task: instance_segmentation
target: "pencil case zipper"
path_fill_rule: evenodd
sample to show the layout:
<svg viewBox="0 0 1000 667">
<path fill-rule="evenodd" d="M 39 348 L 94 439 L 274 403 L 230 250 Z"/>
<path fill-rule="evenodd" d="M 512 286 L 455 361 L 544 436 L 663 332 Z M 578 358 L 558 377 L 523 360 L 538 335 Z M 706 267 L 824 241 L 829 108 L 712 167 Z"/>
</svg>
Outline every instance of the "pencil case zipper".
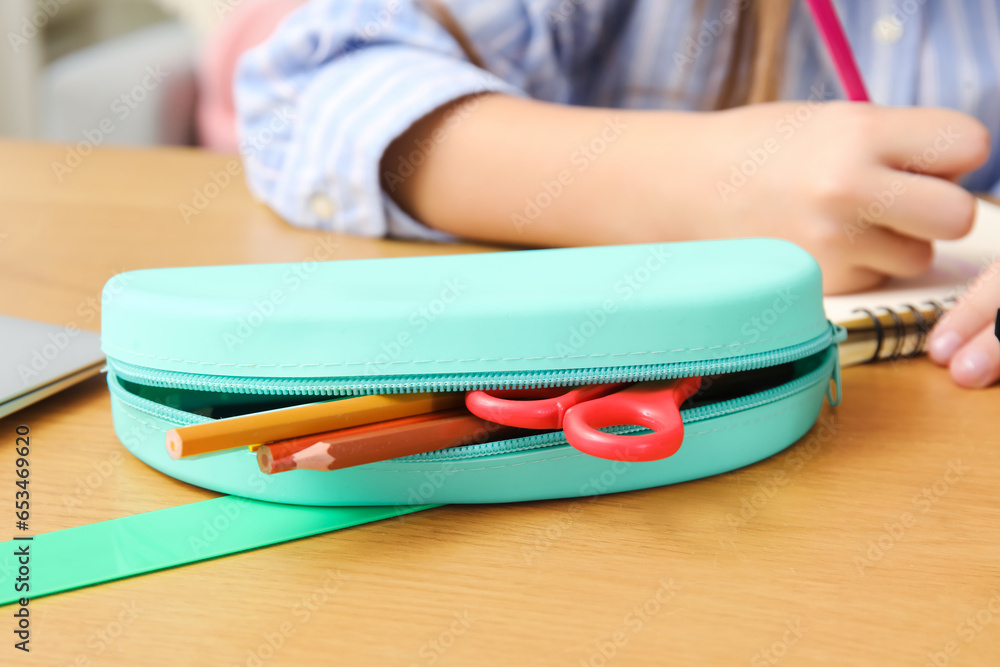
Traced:
<svg viewBox="0 0 1000 667">
<path fill-rule="evenodd" d="M 265 395 L 338 396 L 419 392 L 467 391 L 477 389 L 509 389 L 643 381 L 753 371 L 804 359 L 829 349 L 844 337 L 842 328 L 831 325 L 825 332 L 809 341 L 771 351 L 722 359 L 638 366 L 614 366 L 572 370 L 452 374 L 411 376 L 381 376 L 369 378 L 277 378 L 269 379 L 193 374 L 144 368 L 109 358 L 109 385 L 114 396 L 133 409 L 180 426 L 207 422 L 213 419 L 177 409 L 134 395 L 121 386 L 119 379 L 138 384 L 169 389 Z M 839 359 L 835 352 L 831 359 L 804 375 L 775 388 L 680 411 L 685 424 L 721 417 L 784 399 L 831 378 L 832 362 L 834 387 L 828 393 L 831 404 L 839 401 Z M 561 430 L 517 439 L 439 450 L 398 459 L 418 461 L 457 460 L 526 451 L 567 444 Z M 608 430 L 621 434 L 639 433 L 645 429 L 637 426 L 617 426 Z"/>
<path fill-rule="evenodd" d="M 611 366 L 580 369 L 504 372 L 475 372 L 456 374 L 431 374 L 415 376 L 385 376 L 337 378 L 250 378 L 186 373 L 145 368 L 108 358 L 108 362 L 118 377 L 134 383 L 163 388 L 263 395 L 305 395 L 350 396 L 373 394 L 468 391 L 479 389 L 514 389 L 644 381 L 731 373 L 759 369 L 805 358 L 825 349 L 843 336 L 843 330 L 831 324 L 822 334 L 802 343 L 770 351 L 720 359 L 635 366 Z"/>
</svg>

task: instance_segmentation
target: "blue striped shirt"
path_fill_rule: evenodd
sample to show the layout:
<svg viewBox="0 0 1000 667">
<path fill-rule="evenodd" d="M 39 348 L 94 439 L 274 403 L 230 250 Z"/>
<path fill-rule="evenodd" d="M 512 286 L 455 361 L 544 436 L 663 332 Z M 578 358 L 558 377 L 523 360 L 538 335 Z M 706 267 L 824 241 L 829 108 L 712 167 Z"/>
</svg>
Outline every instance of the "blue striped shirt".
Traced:
<svg viewBox="0 0 1000 667">
<path fill-rule="evenodd" d="M 237 97 L 242 150 L 252 191 L 287 220 L 298 225 L 372 236 L 450 238 L 417 222 L 400 210 L 381 187 L 378 164 L 388 145 L 416 120 L 448 102 L 475 93 L 493 91 L 559 103 L 631 109 L 710 110 L 723 80 L 734 36 L 734 10 L 740 0 L 480 0 L 444 0 L 486 66 L 486 71 L 471 64 L 455 39 L 414 0 L 313 0 L 287 19 L 270 40 L 243 57 L 237 77 Z M 873 101 L 885 105 L 950 107 L 976 116 L 994 132 L 990 161 L 962 182 L 969 190 L 1000 192 L 1000 73 L 1000 9 L 996 0 L 841 0 L 836 3 Z M 803 1 L 791 11 L 781 97 L 791 100 L 842 96 L 839 83 Z"/>
</svg>

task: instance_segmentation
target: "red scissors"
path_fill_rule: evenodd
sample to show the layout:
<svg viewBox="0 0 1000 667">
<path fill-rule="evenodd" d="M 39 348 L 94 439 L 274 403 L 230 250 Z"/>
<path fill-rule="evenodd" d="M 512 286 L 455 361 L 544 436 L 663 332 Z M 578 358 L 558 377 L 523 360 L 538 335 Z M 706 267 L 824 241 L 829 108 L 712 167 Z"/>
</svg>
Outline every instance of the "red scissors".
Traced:
<svg viewBox="0 0 1000 667">
<path fill-rule="evenodd" d="M 684 434 L 679 406 L 701 387 L 701 377 L 637 383 L 594 385 L 567 389 L 563 387 L 497 391 L 470 391 L 466 397 L 466 407 L 475 415 L 488 421 L 515 427 L 534 429 L 563 429 L 570 444 L 582 452 L 604 459 L 627 461 L 652 461 L 670 457 L 680 448 Z M 616 435 L 598 430 L 610 426 L 633 424 L 643 426 L 654 432 L 641 435 Z"/>
</svg>

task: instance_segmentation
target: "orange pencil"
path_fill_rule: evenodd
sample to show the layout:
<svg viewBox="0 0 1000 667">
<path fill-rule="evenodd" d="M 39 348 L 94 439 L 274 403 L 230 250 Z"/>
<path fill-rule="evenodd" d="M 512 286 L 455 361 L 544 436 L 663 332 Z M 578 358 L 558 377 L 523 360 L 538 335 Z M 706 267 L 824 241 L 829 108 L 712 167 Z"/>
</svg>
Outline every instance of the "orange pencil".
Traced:
<svg viewBox="0 0 1000 667">
<path fill-rule="evenodd" d="M 496 424 L 479 418 L 462 409 L 420 415 L 287 440 L 261 446 L 257 451 L 258 463 L 262 472 L 272 474 L 294 469 L 334 470 L 457 446 L 474 444 L 512 437 L 523 430 Z"/>
<path fill-rule="evenodd" d="M 317 433 L 321 433 L 458 407 L 464 404 L 464 394 L 460 392 L 442 393 L 372 395 L 315 403 L 246 415 L 174 429 L 166 433 L 166 445 L 169 455 L 174 459 L 260 443 L 278 441 Z"/>
</svg>

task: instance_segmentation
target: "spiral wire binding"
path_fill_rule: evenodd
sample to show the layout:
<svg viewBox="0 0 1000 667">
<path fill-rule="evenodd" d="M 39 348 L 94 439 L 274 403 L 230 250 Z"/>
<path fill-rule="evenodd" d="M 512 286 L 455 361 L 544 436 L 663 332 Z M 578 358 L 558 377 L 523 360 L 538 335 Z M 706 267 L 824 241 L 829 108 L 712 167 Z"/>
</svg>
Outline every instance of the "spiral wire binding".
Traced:
<svg viewBox="0 0 1000 667">
<path fill-rule="evenodd" d="M 903 356 L 903 358 L 911 359 L 916 357 L 923 351 L 930 328 L 928 323 L 922 312 L 911 304 L 904 304 L 905 308 L 912 312 L 917 326 L 917 339 L 911 352 Z M 943 314 L 943 310 L 937 302 L 924 302 L 935 307 L 936 314 L 934 319 L 935 323 Z"/>
<path fill-rule="evenodd" d="M 893 322 L 890 332 L 894 340 L 893 350 L 885 357 L 880 356 L 887 337 L 887 330 L 875 312 L 866 308 L 857 308 L 853 312 L 866 314 L 871 320 L 876 337 L 875 351 L 866 363 L 882 360 L 894 361 L 903 358 L 907 359 L 914 358 L 923 352 L 931 327 L 943 316 L 947 309 L 939 300 L 929 300 L 916 304 L 901 304 L 901 307 L 913 313 L 917 337 L 912 350 L 904 354 L 908 332 L 906 324 L 898 309 L 883 307 L 876 308 L 875 311 L 883 311 L 890 316 Z M 933 317 L 929 320 L 917 306 L 929 306 L 935 310 Z M 952 304 L 955 300 L 952 296 L 944 300 Z"/>
<path fill-rule="evenodd" d="M 879 319 L 871 310 L 864 308 L 857 308 L 854 312 L 862 313 L 868 315 L 874 326 L 876 333 L 876 348 L 871 358 L 865 363 L 869 363 L 879 359 L 884 339 L 884 329 Z"/>
</svg>

